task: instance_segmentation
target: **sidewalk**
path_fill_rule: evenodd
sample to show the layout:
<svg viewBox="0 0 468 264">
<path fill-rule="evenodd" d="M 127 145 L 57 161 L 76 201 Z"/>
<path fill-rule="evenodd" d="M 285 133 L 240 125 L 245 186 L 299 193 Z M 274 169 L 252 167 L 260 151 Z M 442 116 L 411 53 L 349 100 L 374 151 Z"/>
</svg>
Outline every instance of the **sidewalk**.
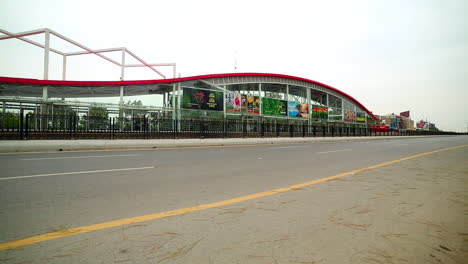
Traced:
<svg viewBox="0 0 468 264">
<path fill-rule="evenodd" d="M 107 150 L 130 149 L 170 148 L 183 147 L 220 146 L 245 145 L 276 144 L 306 143 L 321 142 L 340 142 L 364 140 L 402 139 L 405 138 L 414 138 L 417 136 L 383 136 L 381 137 L 332 137 L 298 138 L 238 138 L 216 139 L 159 139 L 143 140 L 139 139 L 119 140 L 12 140 L 0 141 L 0 153 L 27 152 L 45 152 L 66 151 L 89 150 Z"/>
</svg>

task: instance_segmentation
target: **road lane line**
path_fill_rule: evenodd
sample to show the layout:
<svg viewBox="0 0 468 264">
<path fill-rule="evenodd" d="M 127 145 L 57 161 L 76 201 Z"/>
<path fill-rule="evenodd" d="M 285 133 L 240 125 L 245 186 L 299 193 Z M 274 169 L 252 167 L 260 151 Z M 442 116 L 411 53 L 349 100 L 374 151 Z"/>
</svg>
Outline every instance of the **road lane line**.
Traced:
<svg viewBox="0 0 468 264">
<path fill-rule="evenodd" d="M 362 172 L 386 166 L 408 160 L 440 152 L 466 147 L 468 146 L 468 144 L 446 148 L 419 154 L 395 160 L 374 165 L 369 167 L 346 172 L 332 176 L 322 178 L 307 182 L 286 187 L 235 198 L 201 205 L 169 211 L 129 218 L 117 220 L 69 229 L 55 232 L 47 233 L 26 238 L 2 243 L 0 243 L 0 250 L 7 250 L 51 240 L 94 231 L 132 224 L 174 216 L 218 207 L 255 199 L 304 187 L 309 186 Z"/>
<path fill-rule="evenodd" d="M 288 146 L 284 147 L 274 147 L 269 149 L 281 149 L 296 148 L 303 148 L 306 146 Z"/>
<path fill-rule="evenodd" d="M 46 174 L 32 175 L 22 176 L 6 177 L 0 178 L 0 180 L 5 180 L 22 179 L 27 178 L 46 177 L 55 176 L 66 175 L 79 174 L 98 173 L 109 172 L 122 171 L 139 170 L 150 169 L 154 169 L 153 165 L 150 167 L 146 167 L 128 168 L 116 169 L 98 170 L 88 171 L 68 172 L 60 173 Z"/>
<path fill-rule="evenodd" d="M 353 149 L 344 149 L 342 150 L 338 150 L 330 151 L 320 152 L 316 152 L 316 154 L 318 154 L 331 153 L 336 152 L 349 151 Z"/>
<path fill-rule="evenodd" d="M 92 156 L 79 156 L 61 157 L 42 158 L 37 158 L 19 159 L 22 160 L 26 161 L 37 160 L 52 160 L 67 159 L 71 159 L 90 158 L 98 158 L 117 157 L 124 157 L 135 156 L 139 156 L 142 154 L 123 154 L 121 155 L 110 155 Z"/>
</svg>

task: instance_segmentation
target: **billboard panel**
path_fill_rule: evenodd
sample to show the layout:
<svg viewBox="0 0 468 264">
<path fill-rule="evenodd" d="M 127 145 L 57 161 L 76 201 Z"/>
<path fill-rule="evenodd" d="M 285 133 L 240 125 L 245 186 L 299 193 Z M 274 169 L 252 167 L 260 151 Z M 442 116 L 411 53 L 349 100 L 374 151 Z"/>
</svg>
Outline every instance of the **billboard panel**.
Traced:
<svg viewBox="0 0 468 264">
<path fill-rule="evenodd" d="M 248 113 L 259 114 L 260 100 L 258 96 L 254 96 L 249 94 L 246 96 L 247 102 L 247 111 Z"/>
<path fill-rule="evenodd" d="M 241 106 L 242 98 L 240 93 L 236 92 L 227 92 L 226 95 L 226 110 L 229 112 L 241 112 Z"/>
<path fill-rule="evenodd" d="M 296 117 L 309 118 L 309 105 L 307 104 L 303 104 L 293 101 L 289 101 L 288 104 L 288 115 L 291 117 Z"/>
<path fill-rule="evenodd" d="M 312 118 L 315 120 L 324 119 L 328 119 L 328 107 L 313 105 L 312 108 Z"/>
<path fill-rule="evenodd" d="M 365 123 L 366 121 L 366 117 L 365 113 L 361 112 L 358 112 L 356 115 L 356 122 L 361 123 Z"/>
<path fill-rule="evenodd" d="M 268 115 L 281 116 L 286 116 L 287 114 L 287 101 L 277 99 L 269 98 L 262 98 L 262 114 Z"/>
<path fill-rule="evenodd" d="M 348 110 L 344 110 L 344 121 L 347 122 L 355 122 L 356 118 L 356 113 L 353 111 Z"/>
<path fill-rule="evenodd" d="M 409 118 L 410 116 L 410 111 L 404 111 L 406 112 L 402 112 L 401 111 L 400 116 L 407 117 Z"/>
<path fill-rule="evenodd" d="M 187 109 L 210 110 L 219 111 L 223 111 L 223 94 L 222 92 L 206 90 L 201 89 L 189 88 L 183 88 L 183 94 L 182 103 L 183 103 L 182 107 Z"/>
<path fill-rule="evenodd" d="M 250 94 L 243 94 L 236 92 L 227 92 L 226 95 L 226 110 L 229 112 L 243 112 L 255 114 L 259 114 L 259 109 L 260 101 L 258 96 L 254 96 Z"/>
</svg>

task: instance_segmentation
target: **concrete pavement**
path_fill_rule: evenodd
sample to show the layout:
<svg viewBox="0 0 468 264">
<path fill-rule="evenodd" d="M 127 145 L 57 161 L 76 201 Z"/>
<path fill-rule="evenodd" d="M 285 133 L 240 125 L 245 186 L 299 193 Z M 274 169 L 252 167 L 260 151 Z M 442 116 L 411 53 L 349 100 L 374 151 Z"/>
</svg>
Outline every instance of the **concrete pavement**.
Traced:
<svg viewBox="0 0 468 264">
<path fill-rule="evenodd" d="M 179 216 L 112 228 L 58 239 L 0 252 L 0 260 L 9 263 L 162 263 L 373 263 L 460 263 L 466 255 L 466 191 L 468 170 L 466 148 L 459 148 L 410 160 L 336 180 L 258 199 Z M 3 172 L 0 177 L 1 206 L 0 211 L 0 243 L 35 235 L 113 220 L 204 204 L 287 186 L 421 153 L 468 143 L 468 137 L 404 138 L 389 140 L 341 142 L 326 142 L 311 144 L 298 144 L 134 151 L 84 152 L 0 155 L 0 163 Z M 132 170 L 118 169 L 147 168 Z"/>
</svg>

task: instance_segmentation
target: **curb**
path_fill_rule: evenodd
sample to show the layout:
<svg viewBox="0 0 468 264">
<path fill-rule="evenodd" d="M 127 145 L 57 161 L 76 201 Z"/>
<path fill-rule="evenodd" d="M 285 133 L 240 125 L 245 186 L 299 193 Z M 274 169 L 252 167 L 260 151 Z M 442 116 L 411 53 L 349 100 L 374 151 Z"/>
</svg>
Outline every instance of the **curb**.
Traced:
<svg viewBox="0 0 468 264">
<path fill-rule="evenodd" d="M 17 153 L 40 152 L 80 151 L 98 151 L 121 150 L 132 150 L 182 148 L 209 147 L 223 147 L 236 146 L 284 144 L 316 143 L 361 141 L 393 139 L 420 138 L 431 137 L 429 136 L 384 136 L 380 137 L 347 137 L 293 138 L 267 138 L 211 139 L 175 139 L 136 140 L 132 139 L 126 140 L 42 140 L 20 141 L 0 141 L 0 153 Z"/>
</svg>

